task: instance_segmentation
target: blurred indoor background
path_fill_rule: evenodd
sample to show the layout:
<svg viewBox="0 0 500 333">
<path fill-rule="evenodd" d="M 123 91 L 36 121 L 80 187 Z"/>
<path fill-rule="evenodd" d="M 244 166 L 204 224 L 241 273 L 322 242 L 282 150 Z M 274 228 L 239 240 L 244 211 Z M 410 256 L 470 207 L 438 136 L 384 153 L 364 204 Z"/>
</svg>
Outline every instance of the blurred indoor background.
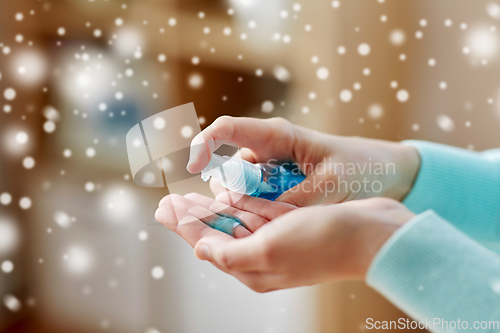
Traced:
<svg viewBox="0 0 500 333">
<path fill-rule="evenodd" d="M 202 129 L 219 116 L 284 117 L 300 125 L 335 134 L 364 136 L 391 140 L 424 139 L 479 150 L 498 146 L 500 125 L 499 1 L 481 0 L 113 0 L 1 0 L 0 11 L 0 332 L 73 332 L 168 333 L 231 332 L 296 333 L 357 332 L 365 330 L 366 317 L 391 321 L 405 315 L 360 282 L 344 282 L 263 294 L 254 293 L 233 278 L 194 258 L 190 246 L 154 220 L 155 207 L 167 190 L 137 187 L 131 180 L 124 135 L 137 122 L 153 114 L 184 103 L 194 102 Z"/>
</svg>

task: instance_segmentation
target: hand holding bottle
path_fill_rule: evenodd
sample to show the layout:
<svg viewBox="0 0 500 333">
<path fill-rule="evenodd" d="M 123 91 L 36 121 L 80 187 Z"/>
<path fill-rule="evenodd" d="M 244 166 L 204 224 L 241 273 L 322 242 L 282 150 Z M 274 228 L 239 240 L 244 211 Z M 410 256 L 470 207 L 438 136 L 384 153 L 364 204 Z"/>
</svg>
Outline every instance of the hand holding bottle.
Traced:
<svg viewBox="0 0 500 333">
<path fill-rule="evenodd" d="M 293 161 L 307 177 L 302 183 L 284 193 L 278 200 L 300 207 L 323 203 L 335 203 L 378 196 L 382 196 L 402 200 L 410 190 L 419 168 L 419 159 L 417 151 L 412 147 L 390 142 L 359 138 L 341 137 L 322 133 L 294 125 L 281 118 L 273 118 L 265 120 L 249 118 L 220 117 L 192 140 L 191 156 L 187 169 L 193 173 L 200 172 L 208 165 L 211 155 L 217 148 L 218 142 L 229 141 L 245 148 L 240 150 L 241 157 L 253 163 L 264 163 L 280 161 Z M 211 187 L 216 195 L 224 190 L 218 183 L 212 182 Z"/>
</svg>

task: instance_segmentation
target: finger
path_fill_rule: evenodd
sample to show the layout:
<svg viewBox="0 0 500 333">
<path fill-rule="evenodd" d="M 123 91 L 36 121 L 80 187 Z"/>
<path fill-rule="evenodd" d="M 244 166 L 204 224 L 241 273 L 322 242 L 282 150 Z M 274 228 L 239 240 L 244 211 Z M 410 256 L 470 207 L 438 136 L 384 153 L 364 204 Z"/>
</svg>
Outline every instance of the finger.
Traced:
<svg viewBox="0 0 500 333">
<path fill-rule="evenodd" d="M 234 277 L 254 291 L 261 293 L 268 292 L 280 289 L 283 289 L 282 285 L 286 284 L 286 275 L 278 273 L 258 272 L 251 272 L 229 271 L 225 269 L 221 266 L 215 262 L 210 263 L 220 270 Z"/>
<path fill-rule="evenodd" d="M 191 143 L 190 158 L 187 168 L 189 172 L 194 173 L 200 172 L 207 166 L 214 151 L 224 142 L 232 142 L 238 146 L 250 148 L 261 159 L 287 159 L 293 156 L 294 132 L 294 127 L 288 122 L 282 119 L 276 118 L 265 120 L 252 118 L 220 117 L 213 123 L 196 136 Z"/>
<path fill-rule="evenodd" d="M 163 200 L 164 204 L 158 209 L 155 215 L 158 221 L 166 226 L 170 229 L 178 234 L 188 242 L 192 247 L 204 235 L 213 231 L 217 231 L 216 235 L 222 231 L 231 236 L 240 237 L 246 236 L 251 233 L 240 225 L 236 225 L 234 220 L 232 221 L 226 218 L 222 218 L 211 212 L 207 214 L 206 209 L 179 195 L 171 195 Z"/>
<path fill-rule="evenodd" d="M 193 201 L 215 213 L 222 213 L 239 218 L 246 227 L 246 228 L 252 232 L 256 231 L 259 228 L 263 225 L 268 222 L 268 220 L 260 216 L 253 213 L 238 209 L 230 206 L 226 204 L 204 196 L 197 193 L 191 193 L 184 196 Z"/>
<path fill-rule="evenodd" d="M 187 212 L 187 210 L 182 207 L 183 204 L 180 198 L 185 199 L 181 196 L 177 195 L 170 195 L 162 199 L 163 205 L 156 210 L 155 217 L 158 221 L 187 241 L 192 247 L 203 237 L 207 236 L 215 241 L 221 242 L 235 239 L 227 234 L 212 228 L 197 218 Z"/>
<path fill-rule="evenodd" d="M 262 235 L 252 234 L 247 237 L 236 239 L 230 241 L 220 242 L 217 238 L 207 235 L 201 239 L 196 245 L 194 250 L 195 256 L 202 260 L 208 260 L 217 264 L 225 271 L 238 271 L 242 272 L 269 271 L 272 269 L 267 263 L 263 242 L 264 240 Z"/>
<path fill-rule="evenodd" d="M 346 199 L 339 190 L 337 182 L 330 179 L 325 179 L 313 174 L 310 174 L 299 184 L 291 188 L 276 199 L 276 202 L 286 203 L 294 206 L 301 207 L 329 203 L 338 203 L 343 201 Z"/>
<path fill-rule="evenodd" d="M 208 225 L 213 228 L 226 233 L 237 238 L 244 237 L 250 235 L 250 231 L 245 228 L 240 222 L 240 221 L 228 215 L 217 214 L 204 207 L 197 204 L 194 204 L 190 209 L 189 207 L 188 213 L 196 217 L 200 220 Z"/>
<path fill-rule="evenodd" d="M 248 196 L 226 191 L 226 192 L 220 194 L 216 197 L 216 201 L 224 203 L 238 209 L 256 214 L 268 220 L 272 220 L 297 208 L 296 206 L 283 202 L 272 201 L 260 198 Z"/>
<path fill-rule="evenodd" d="M 251 149 L 242 147 L 244 148 L 240 148 L 238 152 L 238 157 L 240 157 L 240 158 L 248 161 L 251 163 L 255 163 L 264 162 L 266 161 L 259 161 L 257 157 Z"/>
<path fill-rule="evenodd" d="M 218 181 L 211 177 L 209 185 L 212 192 L 215 196 L 228 190 L 222 186 Z"/>
<path fill-rule="evenodd" d="M 161 207 L 171 202 L 172 200 L 170 196 L 171 195 L 167 195 L 163 197 L 159 202 L 158 207 Z"/>
<path fill-rule="evenodd" d="M 244 273 L 233 274 L 236 278 L 247 286 L 254 291 L 260 293 L 265 293 L 281 289 L 283 289 L 280 286 L 285 277 L 281 274 L 276 274 L 264 272 L 242 272 Z"/>
<path fill-rule="evenodd" d="M 181 196 L 173 194 L 165 197 L 159 202 L 159 208 L 169 204 L 171 204 L 174 199 L 176 202 L 175 206 L 171 205 L 168 209 L 172 209 L 178 216 L 184 214 L 184 211 L 212 227 L 220 228 L 218 230 L 225 232 L 237 238 L 246 236 L 251 233 L 243 226 L 237 226 L 231 229 L 231 221 L 228 219 L 218 215 L 214 212 L 207 209 L 196 209 L 197 204 L 196 201 L 192 201 Z M 200 197 L 209 198 L 199 195 Z M 232 221 L 234 226 L 234 221 Z"/>
</svg>

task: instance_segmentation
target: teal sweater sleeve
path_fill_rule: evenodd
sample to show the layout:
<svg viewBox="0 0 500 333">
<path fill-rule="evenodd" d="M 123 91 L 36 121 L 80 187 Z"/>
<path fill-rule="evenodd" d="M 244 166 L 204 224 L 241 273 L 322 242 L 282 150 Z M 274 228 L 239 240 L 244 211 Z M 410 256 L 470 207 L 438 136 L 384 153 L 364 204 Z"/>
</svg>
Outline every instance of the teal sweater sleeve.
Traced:
<svg viewBox="0 0 500 333">
<path fill-rule="evenodd" d="M 367 283 L 410 316 L 432 332 L 450 332 L 469 331 L 500 332 L 500 260 L 497 255 L 479 244 L 432 211 L 427 211 L 414 218 L 395 233 L 377 254 L 370 267 L 367 277 Z M 457 330 L 458 320 L 469 328 Z"/>
<path fill-rule="evenodd" d="M 425 142 L 407 141 L 403 143 L 416 147 L 421 156 L 421 167 L 412 190 L 404 201 L 405 205 L 419 215 L 401 228 L 386 242 L 373 261 L 367 274 L 367 283 L 415 319 L 427 324 L 427 328 L 435 332 L 457 331 L 448 325 L 456 325 L 458 320 L 466 323 L 471 331 L 500 332 L 500 257 L 496 254 L 500 252 L 500 154 L 498 150 L 481 153 Z"/>
<path fill-rule="evenodd" d="M 424 141 L 403 141 L 404 144 L 414 146 L 419 152 L 421 159 L 420 170 L 412 190 L 405 199 L 403 203 L 417 215 L 431 208 L 440 216 L 454 225 L 460 230 L 492 250 L 500 253 L 500 150 L 493 150 L 481 153 Z"/>
</svg>

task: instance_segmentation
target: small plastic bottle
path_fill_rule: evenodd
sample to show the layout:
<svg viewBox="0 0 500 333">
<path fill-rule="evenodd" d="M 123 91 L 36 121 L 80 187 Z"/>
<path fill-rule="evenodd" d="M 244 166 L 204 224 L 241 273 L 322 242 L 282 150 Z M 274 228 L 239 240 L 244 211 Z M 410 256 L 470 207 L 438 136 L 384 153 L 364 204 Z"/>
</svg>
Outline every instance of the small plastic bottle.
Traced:
<svg viewBox="0 0 500 333">
<path fill-rule="evenodd" d="M 305 179 L 304 174 L 297 170 L 291 170 L 279 165 L 271 164 L 254 164 L 236 157 L 222 156 L 213 154 L 209 164 L 201 173 L 202 179 L 206 182 L 212 177 L 218 181 L 223 186 L 231 191 L 256 197 L 259 197 L 274 201 L 277 198 L 284 192 L 297 185 Z"/>
</svg>

